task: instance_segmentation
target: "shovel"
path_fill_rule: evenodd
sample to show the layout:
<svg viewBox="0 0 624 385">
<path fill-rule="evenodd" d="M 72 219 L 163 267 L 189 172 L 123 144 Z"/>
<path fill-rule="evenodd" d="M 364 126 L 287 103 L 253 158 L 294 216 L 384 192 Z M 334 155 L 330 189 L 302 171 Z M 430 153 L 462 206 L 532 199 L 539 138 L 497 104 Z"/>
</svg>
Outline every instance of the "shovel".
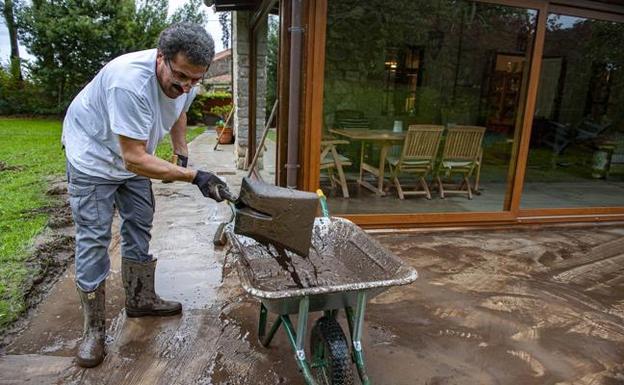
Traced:
<svg viewBox="0 0 624 385">
<path fill-rule="evenodd" d="M 318 207 L 318 198 L 316 194 L 272 185 L 245 177 L 242 182 L 239 198 L 227 195 L 223 197 L 231 203 L 234 209 L 234 233 L 247 236 L 265 244 L 272 244 L 276 247 L 289 250 L 305 257 L 309 255 L 313 227 Z"/>
</svg>

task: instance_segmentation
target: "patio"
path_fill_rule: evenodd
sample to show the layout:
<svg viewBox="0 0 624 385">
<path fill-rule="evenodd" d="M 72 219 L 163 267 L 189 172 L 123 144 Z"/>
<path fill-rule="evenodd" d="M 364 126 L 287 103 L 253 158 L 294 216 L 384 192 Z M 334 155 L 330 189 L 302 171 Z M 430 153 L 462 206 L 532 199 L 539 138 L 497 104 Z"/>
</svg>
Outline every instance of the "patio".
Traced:
<svg viewBox="0 0 624 385">
<path fill-rule="evenodd" d="M 368 305 L 363 340 L 369 374 L 375 385 L 450 385 L 454 384 L 561 385 L 612 385 L 624 382 L 624 254 L 624 229 L 620 226 L 494 230 L 464 232 L 394 233 L 373 235 L 379 242 L 418 270 L 420 276 L 413 285 L 394 288 L 373 299 Z M 107 284 L 110 294 L 107 306 L 108 355 L 100 367 L 87 370 L 76 367 L 72 359 L 80 333 L 81 321 L 71 268 L 29 319 L 27 326 L 0 355 L 0 384 L 185 384 L 303 384 L 285 334 L 278 332 L 270 350 L 257 343 L 258 301 L 244 293 L 232 262 L 226 263 L 225 250 L 213 248 L 212 239 L 218 224 L 230 216 L 227 207 L 199 197 L 195 187 L 184 183 L 154 184 L 157 212 L 154 225 L 152 251 L 160 260 L 156 281 L 160 294 L 183 302 L 185 310 L 180 317 L 129 319 L 125 317 L 119 268 L 120 248 L 117 234 L 111 248 L 113 271 Z M 191 145 L 191 164 L 218 171 L 237 191 L 243 172 L 234 170 L 234 156 L 231 144 L 212 152 L 214 132 L 198 137 Z M 266 168 L 263 175 L 270 177 L 271 167 Z"/>
</svg>

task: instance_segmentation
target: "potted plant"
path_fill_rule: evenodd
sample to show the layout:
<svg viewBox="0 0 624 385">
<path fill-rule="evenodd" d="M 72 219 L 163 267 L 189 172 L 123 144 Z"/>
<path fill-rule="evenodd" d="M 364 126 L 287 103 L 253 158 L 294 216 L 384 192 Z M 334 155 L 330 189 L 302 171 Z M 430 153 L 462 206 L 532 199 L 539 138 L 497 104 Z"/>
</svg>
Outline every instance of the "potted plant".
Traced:
<svg viewBox="0 0 624 385">
<path fill-rule="evenodd" d="M 217 115 L 219 119 L 216 124 L 216 133 L 220 144 L 228 144 L 232 143 L 233 135 L 233 130 L 229 122 L 226 126 L 227 119 L 231 112 L 233 107 L 231 103 L 223 106 L 216 106 L 211 108 L 210 113 Z"/>
</svg>

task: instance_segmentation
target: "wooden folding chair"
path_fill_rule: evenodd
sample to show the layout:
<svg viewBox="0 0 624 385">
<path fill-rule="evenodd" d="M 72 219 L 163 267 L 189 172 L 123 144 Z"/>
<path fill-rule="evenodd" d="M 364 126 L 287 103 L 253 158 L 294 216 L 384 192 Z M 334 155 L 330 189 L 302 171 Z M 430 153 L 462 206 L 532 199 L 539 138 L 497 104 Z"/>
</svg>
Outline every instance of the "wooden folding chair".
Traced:
<svg viewBox="0 0 624 385">
<path fill-rule="evenodd" d="M 425 178 L 433 169 L 444 127 L 435 125 L 410 125 L 404 141 L 400 157 L 390 155 L 387 159 L 390 170 L 390 177 L 396 187 L 399 198 L 404 199 L 405 195 L 425 195 L 427 199 L 431 199 L 431 194 L 427 182 Z M 418 184 L 413 191 L 404 191 L 399 178 L 400 174 L 416 174 L 418 183 L 421 185 L 422 190 L 418 190 Z"/>
<path fill-rule="evenodd" d="M 343 168 L 345 166 L 350 166 L 352 163 L 350 159 L 338 153 L 336 146 L 340 144 L 349 144 L 350 141 L 333 139 L 321 140 L 320 170 L 327 170 L 332 189 L 336 187 L 336 183 L 340 185 L 342 192 L 343 198 L 349 198 L 348 188 Z M 335 173 L 339 174 L 336 177 Z"/>
<path fill-rule="evenodd" d="M 447 129 L 442 157 L 436 169 L 436 177 L 441 198 L 445 198 L 445 194 L 456 193 L 467 194 L 468 198 L 472 200 L 472 190 L 470 184 L 470 179 L 477 169 L 480 173 L 482 152 L 481 147 L 486 128 L 477 126 L 455 126 Z M 462 179 L 459 184 L 452 184 L 445 190 L 441 175 L 448 177 L 452 181 L 453 174 L 462 174 Z"/>
</svg>

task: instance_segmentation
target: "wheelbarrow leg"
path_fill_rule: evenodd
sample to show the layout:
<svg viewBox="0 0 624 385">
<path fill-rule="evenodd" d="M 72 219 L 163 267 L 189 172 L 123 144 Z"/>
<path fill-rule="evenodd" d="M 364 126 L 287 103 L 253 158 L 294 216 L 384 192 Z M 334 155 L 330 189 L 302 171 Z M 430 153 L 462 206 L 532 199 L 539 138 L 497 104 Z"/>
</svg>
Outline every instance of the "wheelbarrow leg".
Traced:
<svg viewBox="0 0 624 385">
<path fill-rule="evenodd" d="M 282 323 L 282 318 L 278 317 L 272 326 L 270 330 L 268 335 L 265 335 L 266 330 L 266 326 L 268 315 L 268 311 L 265 306 L 261 304 L 259 324 L 258 334 L 258 338 L 260 342 L 264 347 L 268 347 L 272 339 Z"/>
<path fill-rule="evenodd" d="M 284 325 L 290 343 L 295 351 L 297 364 L 305 379 L 307 385 L 318 385 L 313 376 L 307 361 L 304 348 L 305 348 L 304 342 L 305 340 L 309 310 L 309 297 L 305 296 L 299 303 L 299 308 L 297 328 L 296 332 L 288 315 L 281 315 L 280 318 Z"/>
<path fill-rule="evenodd" d="M 268 315 L 268 311 L 262 302 L 260 305 L 260 315 L 259 319 L 258 336 L 258 337 L 261 342 L 264 338 L 266 330 L 266 326 Z"/>
<path fill-rule="evenodd" d="M 366 293 L 362 291 L 358 293 L 356 311 L 354 316 L 352 308 L 348 307 L 346 310 L 353 347 L 353 356 L 362 385 L 372 385 L 366 371 L 362 347 L 361 339 L 363 328 L 365 307 L 366 303 Z"/>
</svg>

